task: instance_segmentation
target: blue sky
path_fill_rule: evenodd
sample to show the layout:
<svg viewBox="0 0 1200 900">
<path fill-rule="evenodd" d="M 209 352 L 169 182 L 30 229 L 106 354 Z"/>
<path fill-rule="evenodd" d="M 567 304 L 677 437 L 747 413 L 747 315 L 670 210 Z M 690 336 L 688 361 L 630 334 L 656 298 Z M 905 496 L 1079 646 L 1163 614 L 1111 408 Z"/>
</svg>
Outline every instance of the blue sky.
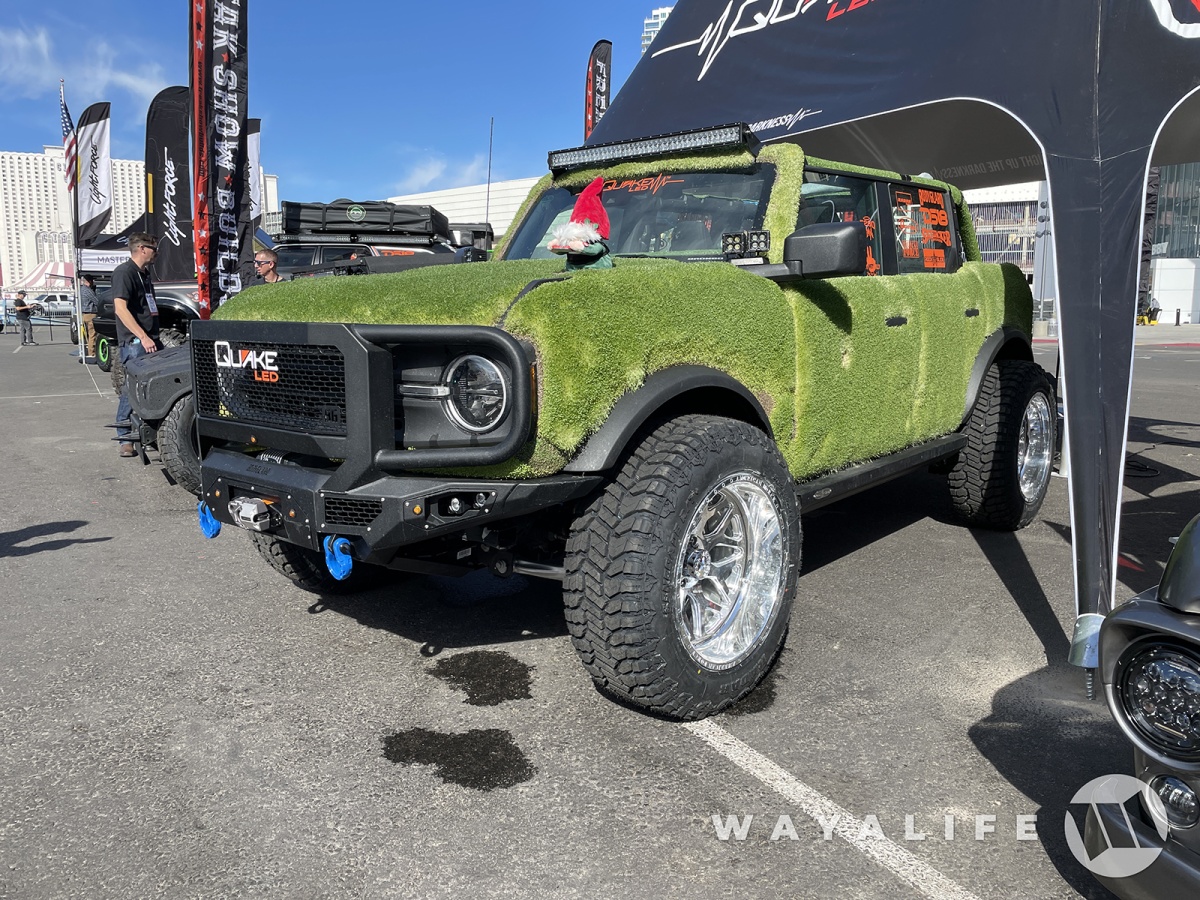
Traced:
<svg viewBox="0 0 1200 900">
<path fill-rule="evenodd" d="M 278 175 L 281 199 L 309 202 L 346 198 L 365 200 L 485 182 L 488 168 L 489 120 L 494 117 L 492 180 L 543 175 L 547 151 L 583 143 L 583 85 L 588 54 L 597 39 L 612 40 L 614 95 L 638 60 L 643 21 L 658 4 L 652 0 L 609 0 L 584 5 L 538 0 L 423 2 L 416 0 L 291 0 L 243 0 L 249 3 L 249 115 L 262 119 L 262 161 L 265 171 Z M 138 160 L 144 157 L 145 119 L 150 99 L 163 87 L 187 83 L 187 4 L 182 0 L 142 0 L 136 3 L 83 0 L 0 0 L 0 150 L 34 152 L 60 141 L 58 79 L 65 78 L 67 103 L 74 119 L 93 101 L 111 102 L 113 156 Z"/>
</svg>

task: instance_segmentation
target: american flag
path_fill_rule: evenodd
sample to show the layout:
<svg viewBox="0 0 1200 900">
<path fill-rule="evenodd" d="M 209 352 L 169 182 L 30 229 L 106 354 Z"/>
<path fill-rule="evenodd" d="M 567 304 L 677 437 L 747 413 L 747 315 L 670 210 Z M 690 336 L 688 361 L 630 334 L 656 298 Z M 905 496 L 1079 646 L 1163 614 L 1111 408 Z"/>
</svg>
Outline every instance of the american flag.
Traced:
<svg viewBox="0 0 1200 900">
<path fill-rule="evenodd" d="M 76 186 L 77 162 L 77 156 L 75 128 L 65 101 L 64 84 L 60 79 L 60 102 L 65 158 L 65 178 L 69 191 L 73 192 Z"/>
</svg>

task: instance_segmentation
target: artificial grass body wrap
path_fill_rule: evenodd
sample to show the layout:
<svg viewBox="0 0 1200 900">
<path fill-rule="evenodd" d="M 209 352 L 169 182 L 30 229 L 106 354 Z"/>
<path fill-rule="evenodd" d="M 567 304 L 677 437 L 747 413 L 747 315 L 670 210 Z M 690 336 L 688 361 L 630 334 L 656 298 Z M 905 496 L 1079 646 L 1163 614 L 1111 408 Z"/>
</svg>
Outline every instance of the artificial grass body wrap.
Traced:
<svg viewBox="0 0 1200 900">
<path fill-rule="evenodd" d="M 658 370 L 694 363 L 727 372 L 750 390 L 760 401 L 793 476 L 799 480 L 956 430 L 962 420 L 970 372 L 985 337 L 1005 324 L 1031 330 L 1032 297 L 1017 269 L 971 262 L 956 273 L 841 278 L 780 285 L 723 262 L 688 263 L 663 259 L 617 258 L 614 269 L 565 273 L 563 260 L 498 260 L 487 263 L 441 266 L 367 277 L 307 279 L 248 289 L 221 307 L 213 318 L 246 320 L 491 325 L 531 341 L 538 353 L 537 433 L 517 456 L 497 466 L 456 471 L 482 477 L 530 478 L 557 473 L 604 422 L 616 401 Z M 756 160 L 747 152 L 622 164 L 540 180 L 514 220 L 513 233 L 538 196 L 553 185 L 578 190 L 598 175 L 617 181 L 679 171 L 750 168 Z M 778 169 L 764 224 L 774 235 L 789 235 L 797 219 L 805 155 L 793 144 L 765 146 L 757 159 Z M 966 253 L 979 258 L 961 194 L 953 192 Z M 811 160 L 825 167 L 868 174 L 891 174 Z M 772 240 L 770 262 L 782 261 L 783 239 Z M 521 290 L 537 279 L 555 278 L 536 287 L 514 303 Z"/>
</svg>

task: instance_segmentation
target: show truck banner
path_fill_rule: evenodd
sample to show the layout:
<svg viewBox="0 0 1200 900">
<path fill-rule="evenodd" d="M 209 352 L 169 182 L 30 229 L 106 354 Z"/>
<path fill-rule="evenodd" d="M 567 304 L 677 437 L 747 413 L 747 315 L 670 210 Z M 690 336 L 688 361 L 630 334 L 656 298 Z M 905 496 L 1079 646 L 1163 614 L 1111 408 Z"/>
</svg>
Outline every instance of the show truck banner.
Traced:
<svg viewBox="0 0 1200 900">
<path fill-rule="evenodd" d="M 609 105 L 611 86 L 611 63 L 612 45 L 610 41 L 601 40 L 594 45 L 588 62 L 586 82 L 584 139 L 586 140 L 607 111 Z"/>
<path fill-rule="evenodd" d="M 101 233 L 111 217 L 113 202 L 113 187 L 110 142 L 110 103 L 103 102 L 90 105 L 80 117 L 76 130 L 77 140 L 78 179 L 75 195 L 77 231 L 77 246 L 86 247 Z"/>
<path fill-rule="evenodd" d="M 143 230 L 158 238 L 158 253 L 153 263 L 154 276 L 159 282 L 190 281 L 195 277 L 196 259 L 192 231 L 192 214 L 188 132 L 191 113 L 190 93 L 186 86 L 173 86 L 160 91 L 151 102 L 147 115 L 145 165 L 149 203 Z"/>
<path fill-rule="evenodd" d="M 225 301 L 249 283 L 253 253 L 247 178 L 247 0 L 192 0 L 191 15 L 190 69 L 195 183 L 194 199 L 194 230 L 201 317 L 206 318 Z"/>
<path fill-rule="evenodd" d="M 762 141 L 794 140 L 813 156 L 904 173 L 928 173 L 963 188 L 1047 180 L 1057 265 L 1060 348 L 1064 378 L 1077 619 L 1072 660 L 1094 668 L 1094 622 L 1113 606 L 1117 589 L 1117 555 L 1143 215 L 1150 166 L 1194 162 L 1200 141 L 1200 5 L 1194 0 L 1126 0 L 1110 3 L 1010 0 L 1002 4 L 965 3 L 960 0 L 739 0 L 680 0 L 589 139 L 592 144 L 745 121 Z M 950 57 L 933 47 L 954 47 Z"/>
</svg>

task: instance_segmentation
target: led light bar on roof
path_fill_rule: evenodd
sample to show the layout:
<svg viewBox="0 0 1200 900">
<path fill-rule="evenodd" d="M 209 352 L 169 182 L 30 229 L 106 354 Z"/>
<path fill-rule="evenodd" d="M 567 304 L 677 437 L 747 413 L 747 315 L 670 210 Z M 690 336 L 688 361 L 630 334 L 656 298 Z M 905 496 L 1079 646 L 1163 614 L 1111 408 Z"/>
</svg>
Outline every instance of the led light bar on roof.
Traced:
<svg viewBox="0 0 1200 900">
<path fill-rule="evenodd" d="M 613 142 L 550 152 L 548 156 L 549 167 L 554 174 L 575 169 L 598 167 L 612 162 L 709 150 L 745 148 L 756 154 L 759 144 L 746 124 L 738 123 L 721 126 L 668 134 L 627 141 Z"/>
</svg>

